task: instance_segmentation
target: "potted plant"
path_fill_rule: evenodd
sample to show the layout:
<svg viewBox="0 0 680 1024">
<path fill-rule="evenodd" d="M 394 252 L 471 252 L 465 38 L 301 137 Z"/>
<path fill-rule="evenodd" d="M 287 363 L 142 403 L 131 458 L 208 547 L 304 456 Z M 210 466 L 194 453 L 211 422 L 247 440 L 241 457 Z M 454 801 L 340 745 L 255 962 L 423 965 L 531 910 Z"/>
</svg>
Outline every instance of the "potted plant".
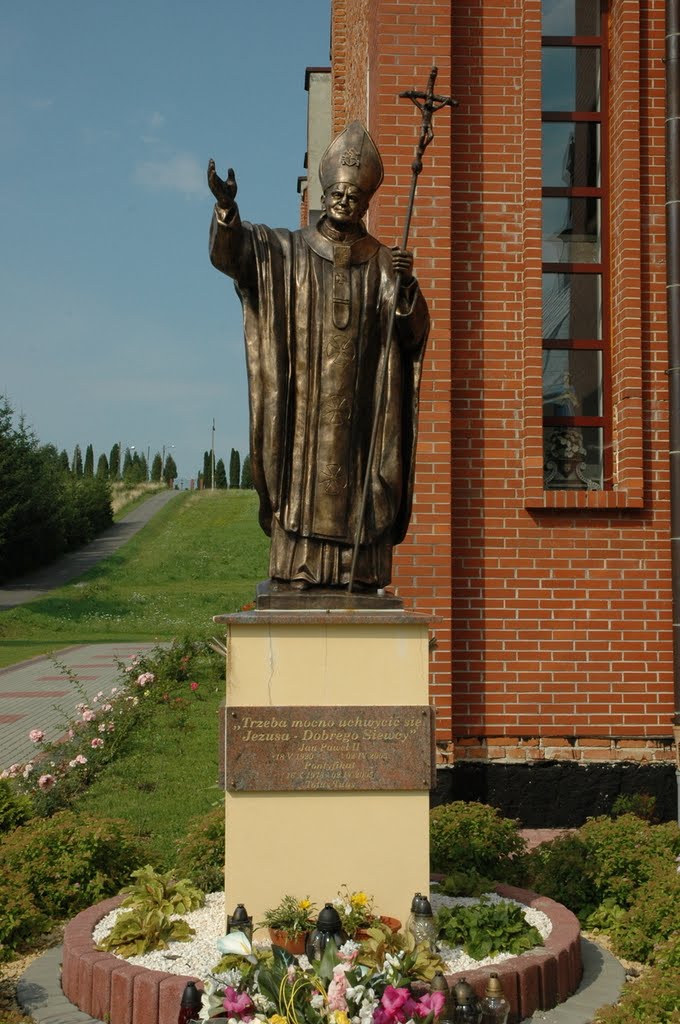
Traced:
<svg viewBox="0 0 680 1024">
<path fill-rule="evenodd" d="M 268 928 L 272 944 L 283 948 L 294 955 L 299 955 L 304 952 L 307 935 L 314 928 L 317 910 L 308 897 L 303 899 L 298 899 L 290 895 L 285 895 L 277 906 L 266 911 L 263 920 L 258 926 Z"/>
<path fill-rule="evenodd" d="M 360 941 L 367 937 L 367 929 L 379 921 L 393 933 L 399 931 L 402 923 L 395 918 L 390 918 L 376 915 L 374 911 L 373 897 L 362 891 L 350 891 L 344 885 L 332 903 L 340 915 L 343 930 L 351 937 Z"/>
</svg>

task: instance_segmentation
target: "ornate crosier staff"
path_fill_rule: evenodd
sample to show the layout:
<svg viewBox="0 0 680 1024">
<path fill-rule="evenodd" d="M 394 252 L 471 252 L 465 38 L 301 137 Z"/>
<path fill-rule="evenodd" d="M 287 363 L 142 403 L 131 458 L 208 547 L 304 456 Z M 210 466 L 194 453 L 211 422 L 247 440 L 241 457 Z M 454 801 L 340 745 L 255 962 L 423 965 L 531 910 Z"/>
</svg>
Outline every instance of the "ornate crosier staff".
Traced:
<svg viewBox="0 0 680 1024">
<path fill-rule="evenodd" d="M 400 93 L 399 98 L 409 98 L 422 113 L 421 132 L 414 159 L 411 166 L 412 176 L 409 198 L 401 248 L 405 250 L 407 246 L 418 178 L 422 170 L 422 156 L 433 139 L 432 119 L 435 112 L 445 106 L 455 106 L 459 103 L 450 97 L 434 95 L 433 91 L 438 71 L 437 67 L 432 67 L 425 92 L 409 91 Z M 394 300 L 390 310 L 387 327 L 385 352 L 378 387 L 378 401 L 373 422 L 358 521 L 355 536 L 348 591 L 352 592 L 362 533 L 378 430 L 379 418 L 384 395 L 388 364 L 392 344 L 396 312 L 402 280 L 402 274 L 399 270 L 395 276 Z"/>
</svg>

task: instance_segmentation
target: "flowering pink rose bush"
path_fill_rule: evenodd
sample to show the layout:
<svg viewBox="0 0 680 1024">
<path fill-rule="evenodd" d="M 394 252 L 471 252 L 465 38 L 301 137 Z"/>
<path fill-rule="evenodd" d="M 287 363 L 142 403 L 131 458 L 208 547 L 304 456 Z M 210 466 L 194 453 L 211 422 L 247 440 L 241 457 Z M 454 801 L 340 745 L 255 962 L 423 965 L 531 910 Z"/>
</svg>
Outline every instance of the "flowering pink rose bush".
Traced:
<svg viewBox="0 0 680 1024">
<path fill-rule="evenodd" d="M 0 774 L 0 778 L 10 780 L 14 788 L 31 797 L 37 814 L 46 816 L 72 804 L 82 790 L 92 782 L 99 772 L 125 749 L 134 731 L 142 721 L 152 719 L 159 704 L 172 708 L 173 722 L 182 733 L 193 728 L 191 720 L 193 703 L 201 700 L 197 678 L 201 666 L 196 663 L 206 655 L 207 645 L 187 640 L 137 657 L 128 665 L 119 662 L 120 680 L 107 694 L 102 689 L 89 699 L 75 675 L 64 666 L 57 664 L 80 693 L 80 697 L 66 723 L 62 734 L 56 741 L 48 741 L 44 728 L 33 727 L 28 734 L 30 740 L 38 749 L 32 760 L 24 764 L 14 764 Z M 187 685 L 190 673 L 193 681 Z"/>
</svg>

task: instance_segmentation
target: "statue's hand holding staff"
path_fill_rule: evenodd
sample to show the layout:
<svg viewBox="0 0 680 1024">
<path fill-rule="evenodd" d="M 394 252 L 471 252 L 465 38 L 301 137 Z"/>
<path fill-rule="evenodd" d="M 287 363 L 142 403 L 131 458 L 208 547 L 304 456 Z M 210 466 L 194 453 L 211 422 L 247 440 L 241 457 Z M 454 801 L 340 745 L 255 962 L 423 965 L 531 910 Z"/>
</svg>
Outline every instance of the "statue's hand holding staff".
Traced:
<svg viewBox="0 0 680 1024">
<path fill-rule="evenodd" d="M 231 210 L 234 205 L 237 192 L 237 185 L 233 169 L 229 167 L 226 181 L 221 179 L 216 172 L 214 159 L 210 158 L 208 165 L 207 176 L 209 187 L 216 200 L 218 206 L 225 211 Z"/>
<path fill-rule="evenodd" d="M 402 284 L 409 285 L 413 278 L 413 253 L 409 250 L 403 249 L 397 246 L 391 248 L 393 268 L 396 274 L 400 274 Z"/>
</svg>

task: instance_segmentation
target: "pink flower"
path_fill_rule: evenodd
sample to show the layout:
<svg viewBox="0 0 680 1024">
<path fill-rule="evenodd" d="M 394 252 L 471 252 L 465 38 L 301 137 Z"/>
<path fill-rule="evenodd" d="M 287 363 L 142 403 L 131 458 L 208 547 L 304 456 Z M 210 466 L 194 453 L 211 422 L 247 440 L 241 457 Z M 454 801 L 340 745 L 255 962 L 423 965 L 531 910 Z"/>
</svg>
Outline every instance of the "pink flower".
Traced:
<svg viewBox="0 0 680 1024">
<path fill-rule="evenodd" d="M 347 1011 L 347 1002 L 345 996 L 348 984 L 345 972 L 342 965 L 339 965 L 334 968 L 333 977 L 328 987 L 328 1009 L 331 1010 Z"/>
<path fill-rule="evenodd" d="M 146 672 L 139 675 L 137 679 L 137 684 L 141 687 L 143 687 L 150 683 L 154 682 L 155 678 L 154 674 L 150 672 Z"/>
<path fill-rule="evenodd" d="M 32 742 L 36 743 L 40 743 L 44 738 L 45 734 L 43 730 L 39 729 L 32 729 L 29 734 L 29 738 Z"/>
<path fill-rule="evenodd" d="M 109 703 L 102 705 L 102 709 L 104 712 L 108 712 L 112 710 L 112 705 Z"/>
<path fill-rule="evenodd" d="M 401 1024 L 412 1017 L 417 1005 L 406 988 L 395 988 L 389 984 L 384 991 L 380 1004 L 376 1009 L 373 1016 L 374 1024 L 393 1024 L 396 1020 Z"/>
<path fill-rule="evenodd" d="M 29 762 L 24 766 L 22 774 L 24 779 L 27 779 L 30 774 L 33 770 L 33 764 Z"/>
<path fill-rule="evenodd" d="M 56 780 L 54 776 L 50 774 L 41 775 L 38 781 L 38 787 L 43 791 L 47 791 L 51 789 L 55 784 Z"/>
<path fill-rule="evenodd" d="M 420 1017 L 425 1017 L 432 1013 L 435 1017 L 439 1017 L 444 1007 L 446 999 L 444 993 L 435 990 L 434 992 L 423 994 L 417 1002 L 415 1008 L 416 1015 Z"/>
<path fill-rule="evenodd" d="M 198 690 L 199 686 L 198 682 L 192 681 L 189 685 L 191 690 L 194 691 Z"/>
<path fill-rule="evenodd" d="M 98 737 L 96 737 L 91 740 L 91 747 L 95 749 L 100 748 L 104 746 L 104 740 Z"/>
<path fill-rule="evenodd" d="M 91 722 L 95 720 L 96 716 L 95 711 L 87 709 L 82 712 L 82 718 L 84 722 Z"/>
<path fill-rule="evenodd" d="M 21 775 L 22 765 L 19 763 L 14 763 L 3 773 L 3 777 L 10 778 L 16 778 L 20 773 Z"/>
<path fill-rule="evenodd" d="M 98 732 L 102 732 L 106 731 L 107 727 L 106 723 L 103 722 L 98 725 Z"/>
<path fill-rule="evenodd" d="M 71 740 L 74 738 L 75 734 L 74 730 L 70 728 L 67 732 L 68 739 Z"/>
<path fill-rule="evenodd" d="M 247 1023 L 253 1019 L 253 1012 L 255 1008 L 250 996 L 246 993 L 238 994 L 233 987 L 227 986 L 225 990 L 224 1001 L 224 1007 L 230 1017 L 239 1015 L 241 1020 Z"/>
<path fill-rule="evenodd" d="M 107 731 L 111 732 L 115 730 L 115 725 L 113 722 L 109 722 L 107 726 Z"/>
</svg>

